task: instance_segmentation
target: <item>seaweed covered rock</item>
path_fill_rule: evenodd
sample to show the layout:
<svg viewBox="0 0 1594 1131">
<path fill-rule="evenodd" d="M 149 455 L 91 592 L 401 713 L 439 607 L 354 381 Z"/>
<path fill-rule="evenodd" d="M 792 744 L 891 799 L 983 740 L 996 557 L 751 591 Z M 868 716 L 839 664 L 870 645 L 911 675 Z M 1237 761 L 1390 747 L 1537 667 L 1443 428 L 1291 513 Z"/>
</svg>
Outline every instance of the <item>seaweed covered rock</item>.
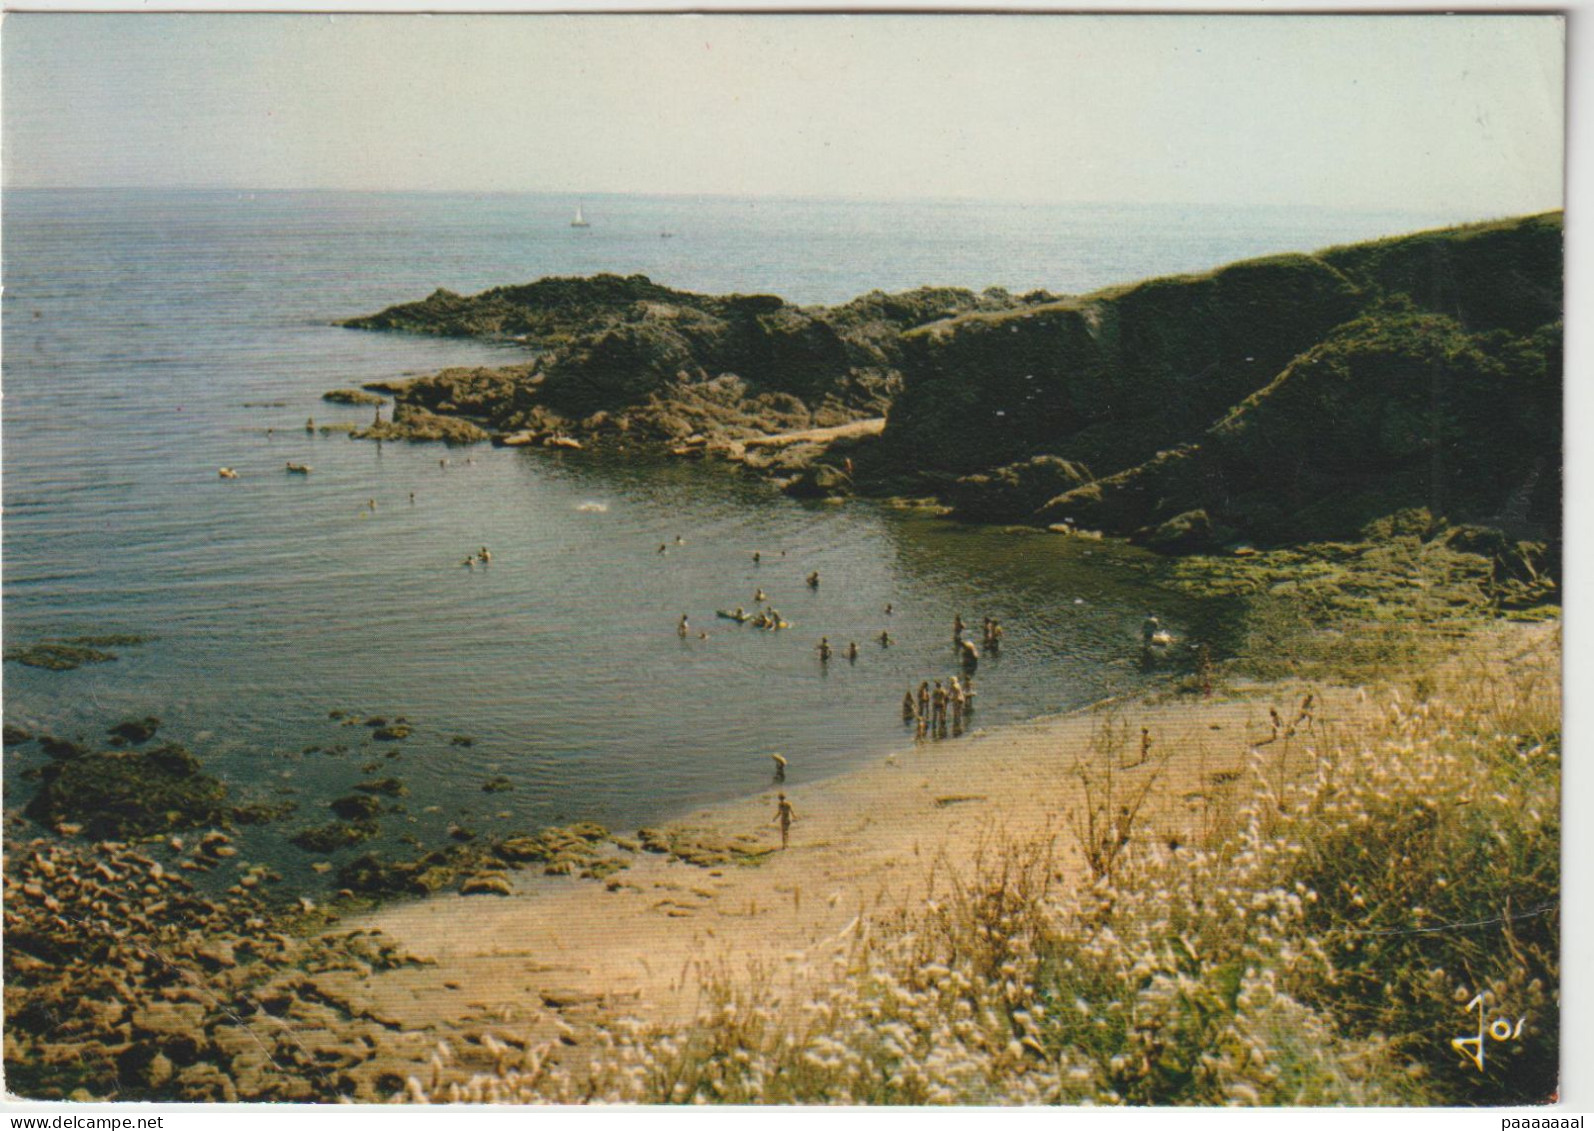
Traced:
<svg viewBox="0 0 1594 1131">
<path fill-rule="evenodd" d="M 120 740 L 127 743 L 140 744 L 152 738 L 160 726 L 160 718 L 153 716 L 147 716 L 141 719 L 124 720 L 109 729 L 113 741 Z"/>
<path fill-rule="evenodd" d="M 376 896 L 408 894 L 421 895 L 433 893 L 453 882 L 463 868 L 472 866 L 480 860 L 480 854 L 462 846 L 456 846 L 446 849 L 429 852 L 416 859 L 407 861 L 389 861 L 374 853 L 365 854 L 339 868 L 337 874 L 339 882 L 346 888 L 358 893 Z"/>
<path fill-rule="evenodd" d="M 322 399 L 327 402 L 351 405 L 362 405 L 367 406 L 384 404 L 385 398 L 376 393 L 360 389 L 333 389 L 322 394 Z"/>
<path fill-rule="evenodd" d="M 460 890 L 462 895 L 491 894 L 506 897 L 513 894 L 512 882 L 504 872 L 485 871 L 468 876 L 461 885 Z"/>
<path fill-rule="evenodd" d="M 26 807 L 26 815 L 47 825 L 81 824 L 89 837 L 122 839 L 175 830 L 227 824 L 233 815 L 224 784 L 204 772 L 198 759 L 180 745 L 169 744 L 150 750 L 86 754 L 45 766 L 39 791 Z"/>
<path fill-rule="evenodd" d="M 116 647 L 138 646 L 152 639 L 144 635 L 125 633 L 98 633 L 64 638 L 52 638 L 8 649 L 3 658 L 30 666 L 55 671 L 72 670 L 84 665 L 112 662 L 118 659 L 117 654 L 106 649 Z"/>
<path fill-rule="evenodd" d="M 509 837 L 493 845 L 493 851 L 502 859 L 516 863 L 540 862 L 544 864 L 544 873 L 552 875 L 577 875 L 600 878 L 624 866 L 624 862 L 604 854 L 604 846 L 611 839 L 608 831 L 600 825 L 590 822 L 580 822 L 570 826 L 548 828 L 537 834 Z"/>
<path fill-rule="evenodd" d="M 380 834 L 380 827 L 376 822 L 368 820 L 354 820 L 346 822 L 337 821 L 318 826 L 301 829 L 289 838 L 290 842 L 305 851 L 324 854 L 355 846 L 370 840 Z"/>
<path fill-rule="evenodd" d="M 367 793 L 356 793 L 332 800 L 328 806 L 337 816 L 345 820 L 354 821 L 368 820 L 376 816 L 380 811 L 381 806 L 379 800 Z"/>
<path fill-rule="evenodd" d="M 637 838 L 643 851 L 667 855 L 692 865 L 705 868 L 719 867 L 727 864 L 754 865 L 776 850 L 773 846 L 761 843 L 754 837 L 744 834 L 727 836 L 704 829 L 684 827 L 671 827 L 663 829 L 645 828 L 637 830 Z"/>
<path fill-rule="evenodd" d="M 468 420 L 434 413 L 407 401 L 398 401 L 391 418 L 350 434 L 359 439 L 428 441 L 457 445 L 485 442 L 490 439 L 490 433 L 480 426 Z"/>
<path fill-rule="evenodd" d="M 21 663 L 28 666 L 55 671 L 73 670 L 86 664 L 97 664 L 115 661 L 118 657 L 113 653 L 85 645 L 64 641 L 42 641 L 37 643 L 6 650 L 5 659 Z"/>
<path fill-rule="evenodd" d="M 91 752 L 91 748 L 81 741 L 46 735 L 39 738 L 40 749 L 49 757 L 57 761 L 65 761 L 81 757 Z"/>
<path fill-rule="evenodd" d="M 348 319 L 340 324 L 351 328 L 405 331 L 450 336 L 504 337 L 526 340 L 548 347 L 574 332 L 585 330 L 641 303 L 669 303 L 687 295 L 653 283 L 643 275 L 623 276 L 600 274 L 585 278 L 548 277 L 529 284 L 496 287 L 471 297 L 440 288 L 421 301 L 393 306 L 375 314 Z"/>
<path fill-rule="evenodd" d="M 357 783 L 354 788 L 364 793 L 371 794 L 381 794 L 392 797 L 408 796 L 409 789 L 402 779 L 395 777 L 386 777 Z"/>
<path fill-rule="evenodd" d="M 1272 540 L 1348 537 L 1379 516 L 1418 506 L 1455 521 L 1499 514 L 1523 485 L 1533 483 L 1522 508 L 1524 521 L 1549 528 L 1559 524 L 1559 477 L 1540 475 L 1544 437 L 1560 434 L 1560 368 L 1558 350 L 1547 333 L 1519 340 L 1498 334 L 1469 334 L 1452 319 L 1434 315 L 1399 314 L 1358 319 L 1303 355 L 1211 429 L 1202 445 L 1217 468 L 1235 524 Z"/>
</svg>

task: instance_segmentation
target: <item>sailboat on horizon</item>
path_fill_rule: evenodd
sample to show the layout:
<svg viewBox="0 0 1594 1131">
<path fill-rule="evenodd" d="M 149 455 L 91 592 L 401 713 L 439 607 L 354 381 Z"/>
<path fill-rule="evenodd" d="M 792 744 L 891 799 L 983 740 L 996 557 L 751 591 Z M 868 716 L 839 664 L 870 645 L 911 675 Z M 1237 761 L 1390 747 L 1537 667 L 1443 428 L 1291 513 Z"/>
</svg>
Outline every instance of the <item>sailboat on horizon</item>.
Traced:
<svg viewBox="0 0 1594 1131">
<path fill-rule="evenodd" d="M 578 202 L 574 216 L 570 223 L 571 228 L 588 228 L 592 225 L 584 218 L 582 207 Z"/>
</svg>

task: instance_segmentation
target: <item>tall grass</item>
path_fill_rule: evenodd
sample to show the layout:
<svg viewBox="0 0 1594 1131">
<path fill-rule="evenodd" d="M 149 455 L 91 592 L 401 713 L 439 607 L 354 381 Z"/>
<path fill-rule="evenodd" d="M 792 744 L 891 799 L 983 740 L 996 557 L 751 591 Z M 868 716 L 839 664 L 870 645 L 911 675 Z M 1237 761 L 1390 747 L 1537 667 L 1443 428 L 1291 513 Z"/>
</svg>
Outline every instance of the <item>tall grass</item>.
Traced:
<svg viewBox="0 0 1594 1131">
<path fill-rule="evenodd" d="M 1208 1105 L 1508 1104 L 1546 1102 L 1557 1085 L 1559 882 L 1559 643 L 1543 633 L 1521 654 L 1449 663 L 1370 693 L 1355 725 L 1318 725 L 1271 750 L 1257 747 L 1224 815 L 1187 843 L 1139 835 L 1110 836 L 1111 856 L 1090 860 L 1115 807 L 1138 813 L 1146 797 L 1125 794 L 1100 761 L 1087 768 L 1086 812 L 1060 824 L 1068 836 L 993 845 L 962 875 L 940 878 L 940 894 L 871 921 L 861 917 L 805 969 L 700 972 L 703 1006 L 693 1024 L 667 1029 L 636 1024 L 610 1025 L 597 1052 L 581 1064 L 552 1064 L 547 1047 L 500 1058 L 491 1071 L 411 1087 L 411 1099 L 732 1103 Z M 1477 1031 L 1476 994 L 1488 1018 L 1525 1018 L 1519 1035 L 1486 1041 L 1483 1070 L 1450 1043 Z M 1059 860 L 1071 852 L 1085 857 L 1078 884 L 1059 884 Z"/>
</svg>

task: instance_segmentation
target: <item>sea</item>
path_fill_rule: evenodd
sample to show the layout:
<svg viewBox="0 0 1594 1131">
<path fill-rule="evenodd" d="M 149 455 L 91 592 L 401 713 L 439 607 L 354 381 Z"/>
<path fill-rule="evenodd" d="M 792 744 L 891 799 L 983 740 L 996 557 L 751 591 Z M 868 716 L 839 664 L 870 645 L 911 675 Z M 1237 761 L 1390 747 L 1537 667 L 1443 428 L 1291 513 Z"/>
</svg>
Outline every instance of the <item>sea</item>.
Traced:
<svg viewBox="0 0 1594 1131">
<path fill-rule="evenodd" d="M 287 844 L 294 830 L 328 821 L 327 801 L 376 776 L 403 780 L 375 842 L 332 857 L 445 844 L 451 824 L 491 834 L 592 819 L 618 829 L 677 818 L 702 805 L 766 791 L 777 752 L 794 787 L 912 747 L 899 715 L 904 690 L 954 673 L 952 619 L 1003 621 L 1004 650 L 979 666 L 977 726 L 985 730 L 1131 693 L 1167 674 L 1142 670 L 1135 657 L 1140 621 L 1153 610 L 1182 639 L 1196 638 L 1227 610 L 1164 589 L 1155 557 L 1124 545 L 968 526 L 874 502 L 803 503 L 726 467 L 570 451 L 373 443 L 308 431 L 305 424 L 366 423 L 373 410 L 324 403 L 322 392 L 463 365 L 511 364 L 528 356 L 516 344 L 349 330 L 333 323 L 446 288 L 463 294 L 547 276 L 618 272 L 701 293 L 761 292 L 812 305 L 927 284 L 1065 293 L 1478 218 L 1286 208 L 872 202 L 674 197 L 19 189 L 3 194 L 3 636 L 7 650 L 47 639 L 114 633 L 146 637 L 109 662 L 62 672 L 4 663 L 4 720 L 29 731 L 103 743 L 112 723 L 153 714 L 244 802 L 294 803 L 292 815 L 244 832 L 253 854 L 312 884 L 309 855 Z M 45 757 L 31 743 L 5 749 L 5 808 L 16 813 Z M 761 587 L 792 627 L 762 632 L 716 616 L 716 610 L 753 605 Z M 409 737 L 379 742 L 366 718 L 405 719 Z M 822 636 L 838 649 L 827 664 L 815 652 Z M 485 545 L 490 565 L 461 565 Z M 591 227 L 569 224 L 578 203 Z"/>
</svg>

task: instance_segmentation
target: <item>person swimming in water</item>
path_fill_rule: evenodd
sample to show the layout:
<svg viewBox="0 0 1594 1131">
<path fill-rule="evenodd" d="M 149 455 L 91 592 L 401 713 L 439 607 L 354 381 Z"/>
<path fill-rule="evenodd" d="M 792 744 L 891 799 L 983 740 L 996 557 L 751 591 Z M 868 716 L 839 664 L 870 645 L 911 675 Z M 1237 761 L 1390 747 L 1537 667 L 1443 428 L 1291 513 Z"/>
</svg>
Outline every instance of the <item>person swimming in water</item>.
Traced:
<svg viewBox="0 0 1594 1131">
<path fill-rule="evenodd" d="M 755 603 L 763 603 L 767 601 L 767 596 L 764 590 L 761 587 L 756 589 L 754 596 Z"/>
<path fill-rule="evenodd" d="M 911 687 L 905 693 L 902 702 L 902 721 L 906 723 L 914 720 L 917 716 L 913 691 Z"/>
<path fill-rule="evenodd" d="M 878 639 L 882 648 L 889 648 L 893 642 L 888 630 L 883 630 Z"/>
<path fill-rule="evenodd" d="M 480 561 L 485 564 L 491 562 L 493 556 L 485 545 L 480 548 L 478 556 Z"/>
<path fill-rule="evenodd" d="M 678 636 L 684 639 L 688 635 L 689 629 L 688 617 L 686 613 L 682 613 L 678 623 Z"/>
<path fill-rule="evenodd" d="M 847 659 L 851 662 L 855 663 L 858 659 L 859 651 L 858 646 L 856 642 L 849 642 L 846 653 Z"/>
<path fill-rule="evenodd" d="M 771 758 L 774 764 L 773 778 L 776 783 L 782 783 L 785 781 L 787 765 L 788 765 L 787 759 L 778 753 L 772 753 Z"/>
<path fill-rule="evenodd" d="M 817 649 L 821 662 L 828 662 L 832 655 L 832 648 L 828 641 L 828 637 L 822 637 Z"/>
<path fill-rule="evenodd" d="M 761 564 L 761 552 L 755 550 L 752 555 L 752 560 L 755 565 Z"/>
<path fill-rule="evenodd" d="M 813 589 L 818 589 L 820 582 L 820 576 L 817 570 L 811 573 L 806 579 L 807 585 Z"/>
</svg>

